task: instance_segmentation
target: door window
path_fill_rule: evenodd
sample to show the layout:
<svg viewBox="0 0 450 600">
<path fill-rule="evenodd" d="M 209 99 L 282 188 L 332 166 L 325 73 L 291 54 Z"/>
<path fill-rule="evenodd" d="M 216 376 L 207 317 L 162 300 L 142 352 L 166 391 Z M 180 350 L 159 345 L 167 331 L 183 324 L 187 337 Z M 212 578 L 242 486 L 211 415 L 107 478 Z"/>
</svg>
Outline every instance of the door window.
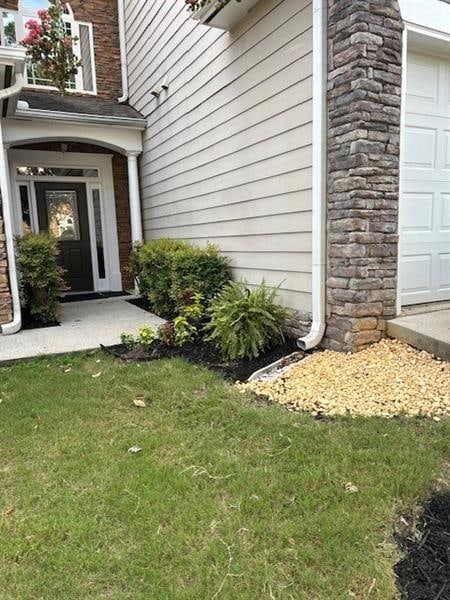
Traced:
<svg viewBox="0 0 450 600">
<path fill-rule="evenodd" d="M 47 207 L 48 221 L 48 230 L 60 241 L 76 241 L 80 240 L 80 233 L 77 196 L 76 191 L 60 191 L 46 190 L 45 194 Z"/>
</svg>

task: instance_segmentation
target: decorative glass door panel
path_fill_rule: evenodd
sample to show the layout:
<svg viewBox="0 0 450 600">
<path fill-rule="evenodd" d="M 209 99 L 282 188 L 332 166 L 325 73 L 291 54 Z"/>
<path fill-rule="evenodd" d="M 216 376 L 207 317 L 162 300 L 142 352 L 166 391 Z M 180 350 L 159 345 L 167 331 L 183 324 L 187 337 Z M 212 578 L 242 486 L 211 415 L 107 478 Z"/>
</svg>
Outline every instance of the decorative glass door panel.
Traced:
<svg viewBox="0 0 450 600">
<path fill-rule="evenodd" d="M 53 191 L 47 190 L 45 193 L 47 206 L 48 224 L 48 230 L 60 241 L 80 241 L 80 232 L 77 195 L 75 191 Z"/>
</svg>

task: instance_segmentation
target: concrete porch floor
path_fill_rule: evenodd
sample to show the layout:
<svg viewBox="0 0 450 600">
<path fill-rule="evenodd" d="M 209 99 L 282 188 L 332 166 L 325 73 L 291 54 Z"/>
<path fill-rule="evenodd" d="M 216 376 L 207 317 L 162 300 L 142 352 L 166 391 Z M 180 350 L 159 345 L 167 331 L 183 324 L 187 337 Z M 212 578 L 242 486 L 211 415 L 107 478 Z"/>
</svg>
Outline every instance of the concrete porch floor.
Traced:
<svg viewBox="0 0 450 600">
<path fill-rule="evenodd" d="M 387 323 L 387 334 L 391 337 L 401 340 L 420 350 L 424 350 L 436 356 L 446 360 L 450 360 L 450 308 L 446 308 L 441 310 L 433 310 L 423 313 L 409 314 L 395 318 Z"/>
<path fill-rule="evenodd" d="M 61 326 L 22 331 L 14 335 L 8 336 L 0 336 L 0 362 L 8 361 L 45 355 L 63 354 L 69 352 L 90 350 L 99 348 L 100 344 L 107 346 L 120 343 L 120 334 L 124 332 L 136 334 L 141 325 L 148 324 L 157 327 L 164 322 L 162 319 L 127 302 L 123 296 L 113 298 L 66 303 L 61 305 L 60 318 Z"/>
</svg>

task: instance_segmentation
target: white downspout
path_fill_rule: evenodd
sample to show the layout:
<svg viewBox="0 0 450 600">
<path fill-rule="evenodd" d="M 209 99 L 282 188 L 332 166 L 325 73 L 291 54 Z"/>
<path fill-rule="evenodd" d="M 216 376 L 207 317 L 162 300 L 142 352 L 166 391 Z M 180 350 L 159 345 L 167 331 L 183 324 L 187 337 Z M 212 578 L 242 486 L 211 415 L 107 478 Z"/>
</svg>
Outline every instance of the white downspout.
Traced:
<svg viewBox="0 0 450 600">
<path fill-rule="evenodd" d="M 318 345 L 322 339 L 326 328 L 325 316 L 326 306 L 326 212 L 327 148 L 327 17 L 326 0 L 313 0 L 313 151 L 312 199 L 312 324 L 309 333 L 305 336 L 297 340 L 297 345 L 303 350 L 309 350 Z"/>
<path fill-rule="evenodd" d="M 10 193 L 8 159 L 7 150 L 8 149 L 4 148 L 3 139 L 2 123 L 0 119 L 0 146 L 1 150 L 0 161 L 0 186 L 2 201 L 2 206 L 5 238 L 6 240 L 10 290 L 12 298 L 13 321 L 0 326 L 0 334 L 7 335 L 16 333 L 21 329 L 22 322 L 20 300 L 14 243 L 14 234 L 12 222 L 11 197 Z M 9 88 L 0 91 L 0 99 L 4 100 L 19 93 L 23 85 L 23 77 L 22 73 L 16 73 L 15 84 Z"/>
<path fill-rule="evenodd" d="M 125 13 L 124 0 L 118 0 L 118 20 L 119 30 L 120 52 L 121 65 L 122 83 L 122 88 L 123 94 L 118 100 L 119 103 L 123 103 L 127 102 L 129 97 L 128 76 L 126 45 L 126 32 Z"/>
</svg>

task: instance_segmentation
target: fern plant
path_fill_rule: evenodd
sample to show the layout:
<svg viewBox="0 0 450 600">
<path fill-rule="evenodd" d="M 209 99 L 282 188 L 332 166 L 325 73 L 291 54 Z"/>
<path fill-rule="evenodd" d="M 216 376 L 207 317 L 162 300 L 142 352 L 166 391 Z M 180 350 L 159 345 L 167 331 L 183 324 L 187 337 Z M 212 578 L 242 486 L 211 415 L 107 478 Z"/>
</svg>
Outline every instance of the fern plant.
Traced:
<svg viewBox="0 0 450 600">
<path fill-rule="evenodd" d="M 216 343 L 224 355 L 230 359 L 245 358 L 256 358 L 266 349 L 283 339 L 282 328 L 288 316 L 288 310 L 276 302 L 278 288 L 268 288 L 263 280 L 260 286 L 252 290 L 248 289 L 245 282 L 236 283 L 232 282 L 225 287 L 211 303 L 209 310 L 211 320 L 207 327 L 210 333 L 207 339 Z"/>
</svg>

